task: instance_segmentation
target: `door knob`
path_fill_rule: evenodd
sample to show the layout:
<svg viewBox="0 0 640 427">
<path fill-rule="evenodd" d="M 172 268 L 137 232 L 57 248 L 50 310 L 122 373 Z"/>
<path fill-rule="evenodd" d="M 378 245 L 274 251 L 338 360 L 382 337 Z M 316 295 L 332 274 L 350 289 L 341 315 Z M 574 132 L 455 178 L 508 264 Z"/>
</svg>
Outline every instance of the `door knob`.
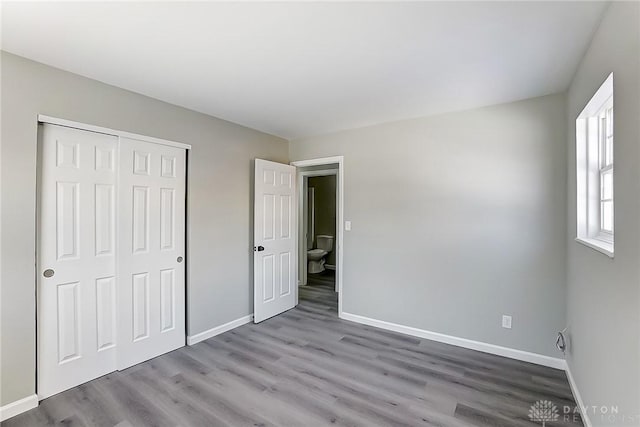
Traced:
<svg viewBox="0 0 640 427">
<path fill-rule="evenodd" d="M 179 256 L 178 258 L 177 256 L 177 261 L 178 263 L 182 263 L 183 259 L 183 257 Z"/>
<path fill-rule="evenodd" d="M 258 246 L 257 248 L 255 247 L 254 246 L 254 251 L 263 251 L 266 249 L 262 246 Z"/>
<path fill-rule="evenodd" d="M 45 278 L 49 278 L 54 276 L 55 272 L 53 269 L 46 269 L 45 271 L 44 269 L 43 275 Z"/>
</svg>

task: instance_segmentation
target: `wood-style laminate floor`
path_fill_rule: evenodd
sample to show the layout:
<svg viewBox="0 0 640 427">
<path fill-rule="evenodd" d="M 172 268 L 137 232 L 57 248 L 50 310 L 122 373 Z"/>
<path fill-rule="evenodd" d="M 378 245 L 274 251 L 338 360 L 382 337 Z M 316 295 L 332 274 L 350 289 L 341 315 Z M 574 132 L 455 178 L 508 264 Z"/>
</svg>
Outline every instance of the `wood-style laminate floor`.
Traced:
<svg viewBox="0 0 640 427">
<path fill-rule="evenodd" d="M 341 320 L 337 316 L 337 298 L 331 281 L 321 280 L 300 289 L 300 305 L 294 309 L 257 325 L 249 324 L 190 347 L 185 347 L 123 371 L 110 374 L 42 401 L 39 407 L 4 422 L 2 427 L 51 425 L 90 426 L 319 426 L 330 425 L 375 426 L 540 426 L 528 419 L 529 407 L 539 400 L 549 400 L 559 407 L 575 405 L 564 372 L 443 344 L 415 338 Z M 560 409 L 560 420 L 545 425 L 582 425 L 579 419 L 566 422 Z"/>
</svg>

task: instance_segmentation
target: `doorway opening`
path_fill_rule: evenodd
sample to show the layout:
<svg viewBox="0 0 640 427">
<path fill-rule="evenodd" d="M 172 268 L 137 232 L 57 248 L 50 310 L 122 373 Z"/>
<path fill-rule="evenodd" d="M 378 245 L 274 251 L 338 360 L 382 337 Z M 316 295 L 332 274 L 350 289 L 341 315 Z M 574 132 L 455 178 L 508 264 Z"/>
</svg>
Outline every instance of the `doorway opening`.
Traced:
<svg viewBox="0 0 640 427">
<path fill-rule="evenodd" d="M 301 161 L 292 163 L 297 169 L 299 196 L 298 220 L 299 230 L 298 257 L 299 261 L 298 275 L 299 295 L 305 300 L 314 300 L 329 304 L 340 314 L 342 306 L 340 299 L 342 284 L 342 225 L 343 221 L 342 206 L 342 185 L 343 181 L 342 156 Z"/>
</svg>

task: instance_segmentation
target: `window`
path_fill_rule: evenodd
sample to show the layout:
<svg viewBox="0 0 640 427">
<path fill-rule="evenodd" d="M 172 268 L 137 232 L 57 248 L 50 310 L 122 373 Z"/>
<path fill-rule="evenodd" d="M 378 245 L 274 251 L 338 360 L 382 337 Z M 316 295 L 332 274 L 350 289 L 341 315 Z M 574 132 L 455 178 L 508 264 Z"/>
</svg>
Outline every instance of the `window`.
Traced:
<svg viewBox="0 0 640 427">
<path fill-rule="evenodd" d="M 576 120 L 577 201 L 577 236 L 576 240 L 612 257 L 614 250 L 614 115 L 613 88 L 613 74 L 611 74 L 594 95 Z"/>
</svg>

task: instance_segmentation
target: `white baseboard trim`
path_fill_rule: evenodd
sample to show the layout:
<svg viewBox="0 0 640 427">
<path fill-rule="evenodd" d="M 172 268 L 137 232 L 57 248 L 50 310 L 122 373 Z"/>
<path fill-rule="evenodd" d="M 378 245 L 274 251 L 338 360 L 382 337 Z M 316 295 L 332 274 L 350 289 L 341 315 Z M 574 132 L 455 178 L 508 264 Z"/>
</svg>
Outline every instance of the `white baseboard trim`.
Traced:
<svg viewBox="0 0 640 427">
<path fill-rule="evenodd" d="M 592 427 L 593 425 L 588 415 L 585 410 L 586 407 L 577 386 L 568 363 L 567 364 L 565 360 L 565 370 L 568 380 L 570 387 L 577 405 L 580 411 L 581 416 L 585 427 Z"/>
<path fill-rule="evenodd" d="M 470 349 L 514 359 L 545 366 L 563 370 L 565 369 L 565 360 L 548 356 L 496 345 L 443 334 L 375 319 L 344 312 L 339 316 L 343 319 L 396 332 Z"/>
<path fill-rule="evenodd" d="M 187 345 L 192 345 L 228 331 L 248 323 L 253 320 L 253 314 L 250 314 L 221 325 L 191 336 L 187 336 Z"/>
<path fill-rule="evenodd" d="M 2 406 L 0 408 L 0 422 L 6 420 L 29 410 L 38 407 L 38 398 L 36 394 L 34 394 L 27 397 Z"/>
</svg>

